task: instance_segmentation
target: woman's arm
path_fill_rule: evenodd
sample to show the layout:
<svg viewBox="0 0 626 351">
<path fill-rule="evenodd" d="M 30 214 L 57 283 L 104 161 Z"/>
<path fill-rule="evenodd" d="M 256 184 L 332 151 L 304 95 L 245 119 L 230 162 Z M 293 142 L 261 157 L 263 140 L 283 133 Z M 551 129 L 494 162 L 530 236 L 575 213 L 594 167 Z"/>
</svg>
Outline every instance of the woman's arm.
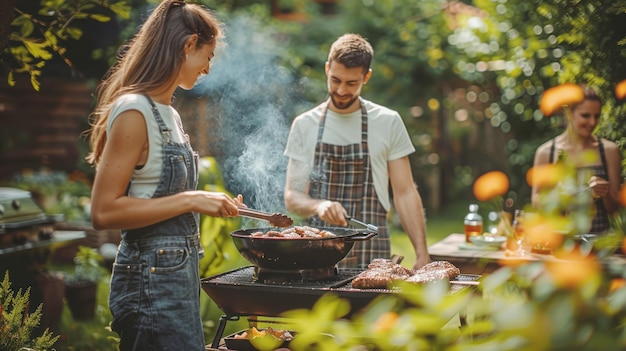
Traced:
<svg viewBox="0 0 626 351">
<path fill-rule="evenodd" d="M 597 196 L 601 196 L 606 209 L 609 213 L 615 212 L 619 207 L 619 193 L 622 181 L 621 176 L 621 155 L 619 149 L 615 143 L 607 140 L 602 140 L 604 145 L 608 178 L 608 191 L 597 194 L 595 193 L 595 189 L 591 188 Z"/>
<path fill-rule="evenodd" d="M 533 167 L 538 167 L 549 163 L 549 144 L 545 143 L 538 147 L 535 153 L 533 164 Z M 541 189 L 535 184 L 531 184 L 532 188 L 531 199 L 531 203 L 532 207 L 537 207 L 539 204 L 539 194 Z"/>
<path fill-rule="evenodd" d="M 165 197 L 148 199 L 131 198 L 127 196 L 127 189 L 135 166 L 143 164 L 147 156 L 147 149 L 148 141 L 145 120 L 141 113 L 135 110 L 128 110 L 119 115 L 113 124 L 106 143 L 101 160 L 98 165 L 92 192 L 92 222 L 95 229 L 130 229 L 142 227 L 162 221 L 187 212 L 198 212 L 213 216 L 237 216 L 237 202 L 225 194 L 202 191 L 189 191 Z"/>
</svg>

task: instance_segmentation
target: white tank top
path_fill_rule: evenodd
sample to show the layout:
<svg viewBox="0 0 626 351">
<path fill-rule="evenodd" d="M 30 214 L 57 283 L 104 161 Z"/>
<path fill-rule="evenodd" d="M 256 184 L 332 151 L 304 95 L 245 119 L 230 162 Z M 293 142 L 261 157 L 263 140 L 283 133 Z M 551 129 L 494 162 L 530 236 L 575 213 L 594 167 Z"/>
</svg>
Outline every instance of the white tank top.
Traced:
<svg viewBox="0 0 626 351">
<path fill-rule="evenodd" d="M 129 196 L 139 198 L 151 198 L 157 187 L 161 176 L 163 159 L 162 146 L 162 136 L 158 125 L 153 114 L 150 104 L 147 98 L 140 94 L 126 94 L 117 99 L 113 105 L 111 111 L 107 125 L 107 132 L 110 132 L 112 124 L 122 112 L 130 110 L 137 110 L 143 115 L 146 122 L 149 145 L 148 157 L 145 165 L 140 169 L 135 169 L 131 178 L 131 182 L 129 192 Z M 154 102 L 164 122 L 172 131 L 172 137 L 173 141 L 181 143 L 185 142 L 185 134 L 180 121 L 180 116 L 176 110 L 170 105 L 166 105 Z"/>
</svg>

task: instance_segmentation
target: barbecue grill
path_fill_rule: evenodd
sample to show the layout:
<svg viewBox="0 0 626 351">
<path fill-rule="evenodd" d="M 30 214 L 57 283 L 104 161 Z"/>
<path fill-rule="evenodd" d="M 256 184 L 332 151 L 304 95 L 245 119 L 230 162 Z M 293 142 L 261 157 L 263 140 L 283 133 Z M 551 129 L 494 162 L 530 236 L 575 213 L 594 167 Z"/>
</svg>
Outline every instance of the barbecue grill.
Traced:
<svg viewBox="0 0 626 351">
<path fill-rule="evenodd" d="M 202 288 L 225 314 L 221 318 L 214 338 L 210 347 L 217 349 L 228 320 L 237 320 L 239 316 L 255 316 L 276 317 L 287 311 L 300 308 L 311 308 L 320 297 L 327 293 L 332 293 L 350 302 L 351 308 L 350 317 L 365 307 L 375 299 L 381 296 L 398 294 L 399 291 L 383 289 L 356 289 L 351 287 L 351 282 L 363 269 L 336 268 L 328 274 L 316 280 L 310 280 L 305 277 L 273 275 L 262 272 L 255 266 L 246 266 L 221 274 L 211 277 L 202 279 L 201 284 Z M 467 288 L 469 284 L 477 283 L 480 276 L 476 275 L 461 274 L 451 281 L 451 293 Z M 259 272 L 264 274 L 259 278 Z"/>
<path fill-rule="evenodd" d="M 64 216 L 60 214 L 52 215 L 46 214 L 41 206 L 35 202 L 30 192 L 16 188 L 0 187 L 0 258 L 31 252 L 39 248 L 55 248 L 67 241 L 71 241 L 85 237 L 84 232 L 56 232 L 54 225 L 64 220 Z"/>
<path fill-rule="evenodd" d="M 54 250 L 86 237 L 85 231 L 55 231 L 55 224 L 64 220 L 63 215 L 47 215 L 41 206 L 36 202 L 28 191 L 9 187 L 0 187 L 0 279 L 8 270 L 13 289 L 31 287 L 31 301 L 30 305 L 33 310 L 41 303 L 44 287 L 38 285 L 37 276 L 44 272 L 48 259 Z M 46 305 L 43 311 L 46 318 Z"/>
</svg>

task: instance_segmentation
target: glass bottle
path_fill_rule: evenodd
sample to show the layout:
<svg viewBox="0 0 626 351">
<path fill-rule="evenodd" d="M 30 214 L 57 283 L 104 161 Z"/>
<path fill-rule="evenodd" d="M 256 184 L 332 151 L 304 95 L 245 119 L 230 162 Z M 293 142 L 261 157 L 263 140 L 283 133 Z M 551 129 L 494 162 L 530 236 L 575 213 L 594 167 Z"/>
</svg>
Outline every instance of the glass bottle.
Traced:
<svg viewBox="0 0 626 351">
<path fill-rule="evenodd" d="M 517 246 L 516 255 L 519 256 L 524 256 L 525 254 L 523 245 L 524 245 L 525 234 L 522 221 L 524 213 L 522 210 L 515 210 L 513 221 L 514 236 L 515 236 Z"/>
<path fill-rule="evenodd" d="M 477 236 L 482 235 L 483 231 L 483 223 L 482 216 L 478 212 L 478 204 L 469 204 L 469 213 L 465 216 L 464 221 L 464 230 L 466 241 L 467 243 L 471 243 L 471 236 Z"/>
</svg>

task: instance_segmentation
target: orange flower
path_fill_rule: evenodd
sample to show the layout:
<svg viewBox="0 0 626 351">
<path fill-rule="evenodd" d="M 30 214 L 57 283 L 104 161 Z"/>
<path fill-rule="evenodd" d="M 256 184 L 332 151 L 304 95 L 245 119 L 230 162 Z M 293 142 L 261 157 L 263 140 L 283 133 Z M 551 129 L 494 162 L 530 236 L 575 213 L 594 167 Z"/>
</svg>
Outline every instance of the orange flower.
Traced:
<svg viewBox="0 0 626 351">
<path fill-rule="evenodd" d="M 598 261 L 595 256 L 583 254 L 578 247 L 573 250 L 568 252 L 561 252 L 556 255 L 560 260 L 556 261 L 546 261 L 546 267 L 547 271 L 557 286 L 563 288 L 571 288 L 575 289 L 580 287 L 593 279 L 598 278 L 601 270 L 601 265 Z"/>
<path fill-rule="evenodd" d="M 555 186 L 563 178 L 565 174 L 563 165 L 558 164 L 545 164 L 536 166 L 529 169 L 526 175 L 526 179 L 528 184 L 532 187 L 545 188 L 550 188 Z"/>
<path fill-rule="evenodd" d="M 584 100 L 584 92 L 581 86 L 571 83 L 565 83 L 549 89 L 544 92 L 540 102 L 540 109 L 544 116 L 551 116 L 565 105 L 569 106 L 570 105 L 579 103 Z"/>
<path fill-rule="evenodd" d="M 505 195 L 509 188 L 509 179 L 502 171 L 490 171 L 477 178 L 473 186 L 473 192 L 476 198 L 480 201 L 487 201 L 499 196 Z"/>
<path fill-rule="evenodd" d="M 560 247 L 564 240 L 564 233 L 568 227 L 570 220 L 566 217 L 551 216 L 547 217 L 537 213 L 527 213 L 522 223 L 523 229 L 526 234 L 526 242 L 532 247 L 538 247 L 548 249 L 555 249 Z"/>
<path fill-rule="evenodd" d="M 624 80 L 617 84 L 615 91 L 616 96 L 618 99 L 622 99 L 626 97 L 626 80 Z"/>
<path fill-rule="evenodd" d="M 386 312 L 379 316 L 379 317 L 374 324 L 373 328 L 376 333 L 385 332 L 391 330 L 396 324 L 400 316 L 395 312 L 391 311 L 392 312 Z"/>
<path fill-rule="evenodd" d="M 612 280 L 611 278 L 609 292 L 611 293 L 618 289 L 622 288 L 622 287 L 626 286 L 626 280 L 622 278 L 613 278 Z"/>
</svg>

